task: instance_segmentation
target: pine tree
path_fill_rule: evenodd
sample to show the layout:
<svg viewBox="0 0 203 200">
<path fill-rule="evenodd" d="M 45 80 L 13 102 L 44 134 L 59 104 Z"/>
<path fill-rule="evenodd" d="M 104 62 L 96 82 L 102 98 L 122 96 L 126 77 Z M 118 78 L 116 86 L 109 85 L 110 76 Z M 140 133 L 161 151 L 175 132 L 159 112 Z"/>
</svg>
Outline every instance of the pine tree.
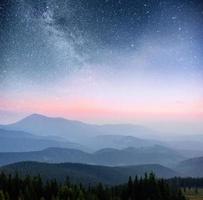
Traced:
<svg viewBox="0 0 203 200">
<path fill-rule="evenodd" d="M 5 196 L 3 191 L 1 189 L 0 194 L 0 200 L 5 200 Z"/>
</svg>

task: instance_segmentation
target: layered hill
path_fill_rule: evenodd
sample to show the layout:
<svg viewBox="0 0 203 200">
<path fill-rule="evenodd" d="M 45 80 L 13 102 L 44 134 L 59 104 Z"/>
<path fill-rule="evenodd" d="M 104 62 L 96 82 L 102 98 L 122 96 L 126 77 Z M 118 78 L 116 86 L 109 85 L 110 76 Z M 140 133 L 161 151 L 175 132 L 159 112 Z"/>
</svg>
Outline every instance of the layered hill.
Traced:
<svg viewBox="0 0 203 200">
<path fill-rule="evenodd" d="M 75 149 L 59 148 L 48 148 L 41 151 L 23 152 L 16 152 L 0 153 L 0 165 L 4 165 L 16 162 L 25 161 L 34 161 L 54 163 L 68 162 L 77 163 L 82 163 L 99 165 L 114 166 L 130 165 L 147 164 L 161 164 L 167 166 L 171 166 L 176 164 L 185 158 L 183 157 L 176 152 L 170 149 L 160 146 L 156 146 L 141 148 L 126 148 L 121 150 L 115 149 L 104 149 L 97 151 L 93 153 L 89 153 L 79 150 Z"/>
<path fill-rule="evenodd" d="M 71 142 L 70 141 L 54 137 L 42 136 L 38 136 L 22 131 L 17 131 L 0 129 L 0 152 L 15 152 L 32 151 L 41 150 L 50 147 L 56 147 L 73 148 L 85 150 L 88 149 L 83 146 L 79 144 Z"/>
<path fill-rule="evenodd" d="M 176 170 L 177 170 L 182 173 L 182 175 L 186 176 L 197 177 L 203 177 L 203 157 L 195 157 L 197 158 L 188 159 L 181 162 L 179 164 L 176 168 Z"/>
<path fill-rule="evenodd" d="M 22 176 L 29 175 L 34 176 L 41 175 L 44 180 L 51 179 L 55 179 L 61 182 L 65 181 L 67 177 L 74 183 L 92 184 L 101 182 L 105 184 L 118 184 L 123 183 L 127 181 L 129 176 L 133 177 L 137 175 L 142 176 L 146 173 L 153 172 L 159 177 L 168 178 L 178 176 L 178 173 L 168 168 L 156 164 L 150 165 L 127 166 L 125 167 L 112 167 L 100 166 L 81 164 L 66 163 L 58 164 L 51 164 L 35 162 L 21 162 L 19 163 L 12 164 L 0 168 L 0 171 L 5 171 L 3 172 L 14 174 L 17 172 Z"/>
</svg>

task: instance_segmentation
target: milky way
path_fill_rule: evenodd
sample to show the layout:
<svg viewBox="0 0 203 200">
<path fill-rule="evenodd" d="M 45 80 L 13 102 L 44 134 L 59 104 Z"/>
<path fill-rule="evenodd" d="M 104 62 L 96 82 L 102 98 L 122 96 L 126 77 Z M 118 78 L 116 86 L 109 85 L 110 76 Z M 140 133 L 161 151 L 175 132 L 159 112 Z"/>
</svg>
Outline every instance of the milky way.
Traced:
<svg viewBox="0 0 203 200">
<path fill-rule="evenodd" d="M 162 119 L 169 120 L 173 119 L 187 121 L 199 121 L 203 116 L 203 36 L 203 4 L 201 0 L 188 1 L 184 0 L 177 1 L 172 0 L 64 0 L 2 0 L 0 4 L 0 87 L 1 96 L 0 108 L 2 116 L 0 120 L 4 122 L 9 122 L 30 113 L 38 112 L 54 116 L 61 116 L 93 122 L 143 122 Z"/>
</svg>

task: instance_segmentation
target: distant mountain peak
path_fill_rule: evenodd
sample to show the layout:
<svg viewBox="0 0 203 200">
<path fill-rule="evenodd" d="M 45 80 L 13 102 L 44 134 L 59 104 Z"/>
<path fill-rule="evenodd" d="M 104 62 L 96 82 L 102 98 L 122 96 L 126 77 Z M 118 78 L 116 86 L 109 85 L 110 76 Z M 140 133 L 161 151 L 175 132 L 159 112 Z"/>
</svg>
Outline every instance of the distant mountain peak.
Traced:
<svg viewBox="0 0 203 200">
<path fill-rule="evenodd" d="M 35 118 L 36 117 L 46 117 L 47 119 L 47 116 L 41 114 L 35 113 L 32 114 L 26 117 L 34 118 L 33 117 Z"/>
<path fill-rule="evenodd" d="M 28 120 L 35 119 L 59 119 L 59 118 L 53 117 L 49 117 L 41 114 L 36 113 L 32 113 L 34 114 L 29 115 L 21 120 L 20 121 L 26 120 L 30 119 Z M 61 119 L 62 119 L 64 118 L 60 118 Z"/>
<path fill-rule="evenodd" d="M 49 121 L 62 122 L 72 123 L 81 124 L 86 124 L 82 122 L 77 120 L 72 120 L 61 117 L 56 117 L 43 115 L 43 114 L 34 113 L 30 115 L 29 115 L 26 117 L 17 122 L 17 123 L 20 122 L 30 120 L 45 120 Z"/>
<path fill-rule="evenodd" d="M 109 125 L 97 125 L 84 123 L 80 121 L 72 120 L 67 119 L 58 117 L 48 117 L 44 115 L 36 113 L 34 113 L 26 117 L 15 123 L 4 126 L 5 129 L 25 131 L 36 135 L 45 136 L 58 136 L 63 137 L 73 142 L 84 144 L 87 139 L 91 137 L 99 136 L 104 135 L 108 135 L 96 139 L 101 142 L 108 144 L 111 142 L 116 143 L 115 147 L 138 146 L 142 146 L 145 144 L 150 145 L 158 142 L 155 141 L 143 139 L 140 138 L 145 138 L 149 135 L 153 136 L 154 132 L 144 127 L 140 128 L 141 126 L 131 124 L 131 125 L 127 124 Z M 98 149 L 97 147 L 94 149 Z"/>
</svg>

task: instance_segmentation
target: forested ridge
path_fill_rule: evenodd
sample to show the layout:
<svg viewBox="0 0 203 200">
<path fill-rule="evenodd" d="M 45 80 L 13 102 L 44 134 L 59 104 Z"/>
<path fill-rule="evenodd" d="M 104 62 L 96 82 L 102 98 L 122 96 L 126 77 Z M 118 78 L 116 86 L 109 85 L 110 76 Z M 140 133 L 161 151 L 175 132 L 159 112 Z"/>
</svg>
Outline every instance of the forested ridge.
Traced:
<svg viewBox="0 0 203 200">
<path fill-rule="evenodd" d="M 171 178 L 166 181 L 171 185 L 175 187 L 184 188 L 203 188 L 203 178 L 201 177 L 197 178 L 189 177 L 184 178 L 182 177 L 173 177 L 175 178 Z"/>
<path fill-rule="evenodd" d="M 161 179 L 156 179 L 154 173 L 147 174 L 142 178 L 137 177 L 133 178 L 129 177 L 128 183 L 116 186 L 108 186 L 101 184 L 94 185 L 84 186 L 80 184 L 72 184 L 67 176 L 65 183 L 59 183 L 55 180 L 43 181 L 40 175 L 35 177 L 27 176 L 23 178 L 17 174 L 14 176 L 2 172 L 0 175 L 0 200 L 186 200 L 180 189 L 170 186 L 165 180 Z"/>
</svg>

